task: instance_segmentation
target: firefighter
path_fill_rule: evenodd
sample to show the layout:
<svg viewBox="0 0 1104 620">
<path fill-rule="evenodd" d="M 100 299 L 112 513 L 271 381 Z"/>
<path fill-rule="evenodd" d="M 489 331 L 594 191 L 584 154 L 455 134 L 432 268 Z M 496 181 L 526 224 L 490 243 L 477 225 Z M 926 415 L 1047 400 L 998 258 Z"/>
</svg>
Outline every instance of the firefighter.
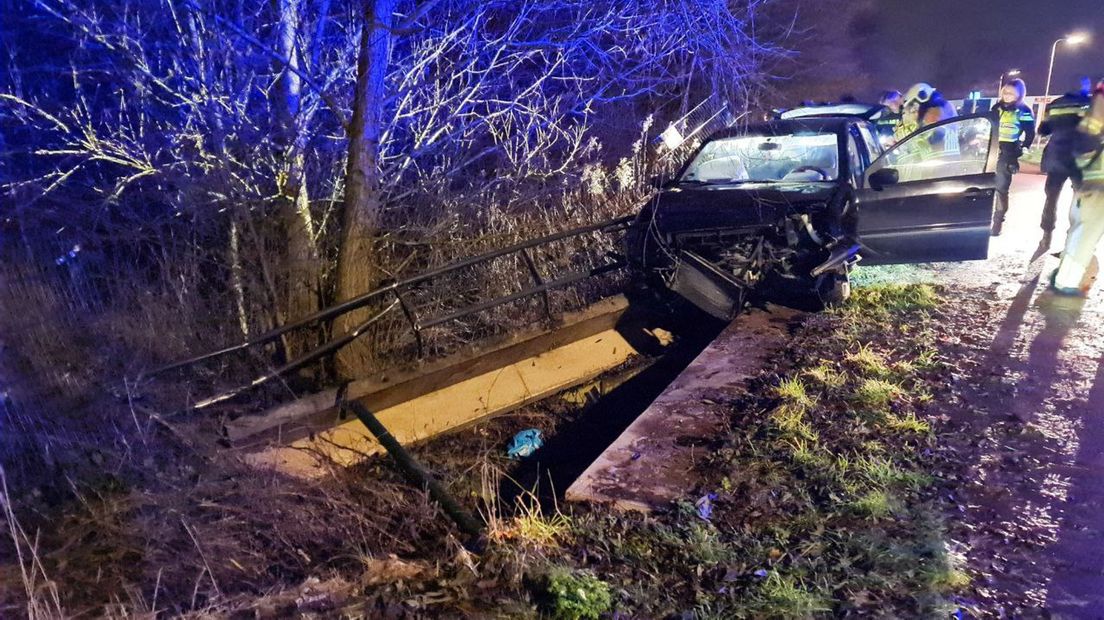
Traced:
<svg viewBox="0 0 1104 620">
<path fill-rule="evenodd" d="M 945 98 L 942 93 L 927 83 L 917 83 L 908 90 L 904 97 L 904 109 L 903 118 L 897 134 L 898 140 L 922 128 L 957 116 L 955 109 Z M 932 147 L 942 149 L 946 134 L 942 131 L 934 131 L 929 140 Z"/>
<path fill-rule="evenodd" d="M 1071 225 L 1059 267 L 1052 277 L 1051 286 L 1058 294 L 1084 296 L 1089 288 L 1083 284 L 1096 248 L 1104 234 L 1104 137 L 1104 81 L 1093 92 L 1091 107 L 1079 125 L 1079 137 L 1094 148 L 1078 156 L 1077 161 L 1081 170 L 1082 180 L 1071 215 Z"/>
<path fill-rule="evenodd" d="M 1046 196 L 1041 223 L 1043 234 L 1040 249 L 1044 252 L 1049 249 L 1057 215 L 1057 204 L 1065 182 L 1070 181 L 1075 191 L 1080 187 L 1082 176 L 1076 162 L 1076 144 L 1082 135 L 1078 133 L 1078 126 L 1090 106 L 1092 84 L 1088 77 L 1082 77 L 1080 90 L 1065 94 L 1046 107 L 1046 117 L 1039 127 L 1039 135 L 1051 137 L 1044 150 L 1041 165 L 1042 170 L 1047 176 L 1045 187 Z"/>
<path fill-rule="evenodd" d="M 940 91 L 925 83 L 918 83 L 909 89 L 905 97 L 906 102 L 917 102 L 917 121 L 920 128 L 937 123 L 941 121 L 956 117 L 957 113 L 952 105 L 943 95 Z"/>
<path fill-rule="evenodd" d="M 907 102 L 902 105 L 901 117 L 895 127 L 892 137 L 894 143 L 899 142 L 916 131 L 919 127 L 918 111 L 919 107 L 919 102 L 914 101 L 912 102 Z"/>
<path fill-rule="evenodd" d="M 933 87 L 925 83 L 918 83 L 910 88 L 904 96 L 902 118 L 893 136 L 894 142 L 900 142 L 912 134 L 928 126 L 956 116 L 953 106 Z M 940 129 L 936 129 L 927 133 L 923 139 L 914 139 L 908 142 L 905 148 L 899 152 L 899 158 L 905 158 L 914 163 L 924 160 L 936 154 L 958 150 L 957 132 Z"/>
<path fill-rule="evenodd" d="M 879 133 L 885 141 L 892 140 L 898 126 L 901 122 L 902 118 L 904 98 L 901 92 L 896 90 L 883 91 L 878 103 L 884 108 L 879 114 L 877 118 L 876 123 Z"/>
<path fill-rule="evenodd" d="M 1013 175 L 1019 171 L 1019 159 L 1035 140 L 1035 119 L 1031 110 L 1024 102 L 1026 87 L 1022 80 L 1016 79 L 1005 84 L 1001 90 L 1001 101 L 992 108 L 999 115 L 1000 129 L 1000 148 L 997 171 L 996 203 L 992 221 L 991 232 L 992 236 L 1000 236 L 1009 206 L 1009 192 Z"/>
</svg>

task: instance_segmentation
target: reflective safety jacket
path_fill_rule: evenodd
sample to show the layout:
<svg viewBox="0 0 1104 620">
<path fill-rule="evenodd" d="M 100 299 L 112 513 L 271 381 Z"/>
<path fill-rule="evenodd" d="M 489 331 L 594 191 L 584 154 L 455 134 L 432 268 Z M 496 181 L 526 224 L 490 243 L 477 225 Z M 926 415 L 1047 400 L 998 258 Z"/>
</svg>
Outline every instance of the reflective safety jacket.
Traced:
<svg viewBox="0 0 1104 620">
<path fill-rule="evenodd" d="M 1104 190 L 1104 90 L 1098 90 L 1093 97 L 1091 107 L 1079 125 L 1079 133 L 1095 145 L 1095 149 L 1078 157 L 1077 163 L 1081 167 L 1085 186 L 1090 186 L 1097 191 Z"/>
<path fill-rule="evenodd" d="M 1068 175 L 1077 185 L 1081 180 L 1081 172 L 1075 160 L 1077 154 L 1086 150 L 1078 145 L 1084 144 L 1084 135 L 1078 132 L 1078 126 L 1089 109 L 1091 100 L 1086 92 L 1071 92 L 1057 99 L 1048 106 L 1045 120 L 1039 125 L 1039 134 L 1050 137 L 1042 157 L 1041 168 L 1045 173 Z"/>
<path fill-rule="evenodd" d="M 899 142 L 918 130 L 920 126 L 915 118 L 907 119 L 903 117 L 896 125 L 893 132 L 893 138 L 894 142 Z"/>
<path fill-rule="evenodd" d="M 1022 103 L 1006 104 L 1002 102 L 994 106 L 993 111 L 999 112 L 1000 122 L 1000 143 L 1022 143 L 1023 148 L 1029 148 L 1035 139 L 1035 119 L 1031 109 Z"/>
<path fill-rule="evenodd" d="M 1092 186 L 1096 191 L 1104 190 L 1104 158 L 1098 150 L 1096 153 L 1090 153 L 1079 158 L 1079 162 L 1085 167 L 1082 168 L 1083 186 Z"/>
<path fill-rule="evenodd" d="M 1046 109 L 1046 116 L 1039 128 L 1039 134 L 1045 136 L 1065 131 L 1076 131 L 1078 125 L 1089 109 L 1091 100 L 1087 93 L 1081 91 L 1068 93 L 1050 103 Z"/>
</svg>

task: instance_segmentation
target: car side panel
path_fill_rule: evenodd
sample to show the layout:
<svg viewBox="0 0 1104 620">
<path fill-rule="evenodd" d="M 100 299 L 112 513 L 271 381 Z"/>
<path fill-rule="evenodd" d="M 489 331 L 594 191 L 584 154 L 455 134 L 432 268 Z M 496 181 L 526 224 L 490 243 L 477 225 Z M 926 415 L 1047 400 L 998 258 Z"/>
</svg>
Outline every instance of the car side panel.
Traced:
<svg viewBox="0 0 1104 620">
<path fill-rule="evenodd" d="M 859 191 L 859 230 L 864 264 L 882 264 L 974 260 L 987 258 L 990 219 L 995 192 L 995 173 L 984 174 L 889 186 L 877 192 L 867 189 Z"/>
<path fill-rule="evenodd" d="M 911 181 L 890 185 L 878 190 L 868 187 L 856 191 L 858 225 L 864 264 L 885 264 L 974 260 L 986 259 L 988 254 L 989 232 L 995 193 L 996 179 L 995 170 L 998 148 L 997 122 L 990 125 L 988 156 L 984 164 L 984 172 Z M 960 117 L 935 124 L 928 129 L 935 130 L 945 126 L 966 123 L 989 115 L 977 115 L 969 117 Z M 887 166 L 884 156 L 867 168 L 867 177 Z M 912 136 L 920 136 L 922 129 Z"/>
</svg>

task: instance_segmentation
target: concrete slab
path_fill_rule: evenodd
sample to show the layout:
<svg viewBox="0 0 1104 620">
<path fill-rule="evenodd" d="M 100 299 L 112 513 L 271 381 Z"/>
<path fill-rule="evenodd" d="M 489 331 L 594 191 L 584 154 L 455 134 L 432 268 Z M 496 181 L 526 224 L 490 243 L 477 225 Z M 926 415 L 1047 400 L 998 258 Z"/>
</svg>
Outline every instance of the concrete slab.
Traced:
<svg viewBox="0 0 1104 620">
<path fill-rule="evenodd" d="M 773 308 L 769 311 L 753 311 L 739 317 L 723 331 L 566 491 L 567 501 L 610 504 L 622 510 L 650 511 L 685 496 L 696 480 L 693 470 L 696 460 L 704 455 L 700 445 L 718 433 L 727 411 L 715 404 L 738 394 L 769 358 L 776 354 L 789 341 L 789 324 L 802 313 L 782 308 Z"/>
<path fill-rule="evenodd" d="M 599 375 L 627 361 L 637 352 L 617 331 L 610 329 L 525 359 L 500 367 L 375 411 L 378 418 L 401 443 L 408 444 L 472 423 L 486 417 L 507 412 L 592 380 Z M 382 447 L 359 421 L 355 419 L 287 445 L 272 447 L 245 456 L 246 460 L 258 466 L 269 467 L 300 477 L 313 477 L 326 473 L 328 465 L 350 466 L 382 451 Z"/>
<path fill-rule="evenodd" d="M 536 325 L 487 342 L 457 355 L 427 364 L 415 364 L 406 368 L 395 368 L 351 382 L 346 388 L 345 397 L 348 401 L 357 400 L 373 411 L 379 412 L 484 374 L 490 373 L 540 354 L 621 326 L 628 310 L 628 301 L 621 295 L 599 301 L 581 311 L 565 314 L 552 330 L 545 325 Z M 279 406 L 259 415 L 249 415 L 225 423 L 225 435 L 234 446 L 247 449 L 263 448 L 272 443 L 286 444 L 324 432 L 347 421 L 340 417 L 335 407 L 338 390 L 328 389 Z"/>
</svg>

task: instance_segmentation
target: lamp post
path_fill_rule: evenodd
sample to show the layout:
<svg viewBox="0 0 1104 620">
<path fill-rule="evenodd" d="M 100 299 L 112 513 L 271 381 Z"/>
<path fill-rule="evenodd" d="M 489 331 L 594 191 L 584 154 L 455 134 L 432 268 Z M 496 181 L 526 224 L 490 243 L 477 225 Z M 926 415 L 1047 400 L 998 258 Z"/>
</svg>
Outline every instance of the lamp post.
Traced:
<svg viewBox="0 0 1104 620">
<path fill-rule="evenodd" d="M 1089 37 L 1084 33 L 1072 33 L 1058 39 L 1053 43 L 1050 58 L 1048 73 L 1043 103 L 1040 107 L 1039 114 L 1040 118 L 1044 116 L 1044 113 L 1049 104 L 1049 99 L 1057 47 L 1060 43 L 1065 42 L 1072 47 L 1079 45 L 1088 41 Z"/>
</svg>

